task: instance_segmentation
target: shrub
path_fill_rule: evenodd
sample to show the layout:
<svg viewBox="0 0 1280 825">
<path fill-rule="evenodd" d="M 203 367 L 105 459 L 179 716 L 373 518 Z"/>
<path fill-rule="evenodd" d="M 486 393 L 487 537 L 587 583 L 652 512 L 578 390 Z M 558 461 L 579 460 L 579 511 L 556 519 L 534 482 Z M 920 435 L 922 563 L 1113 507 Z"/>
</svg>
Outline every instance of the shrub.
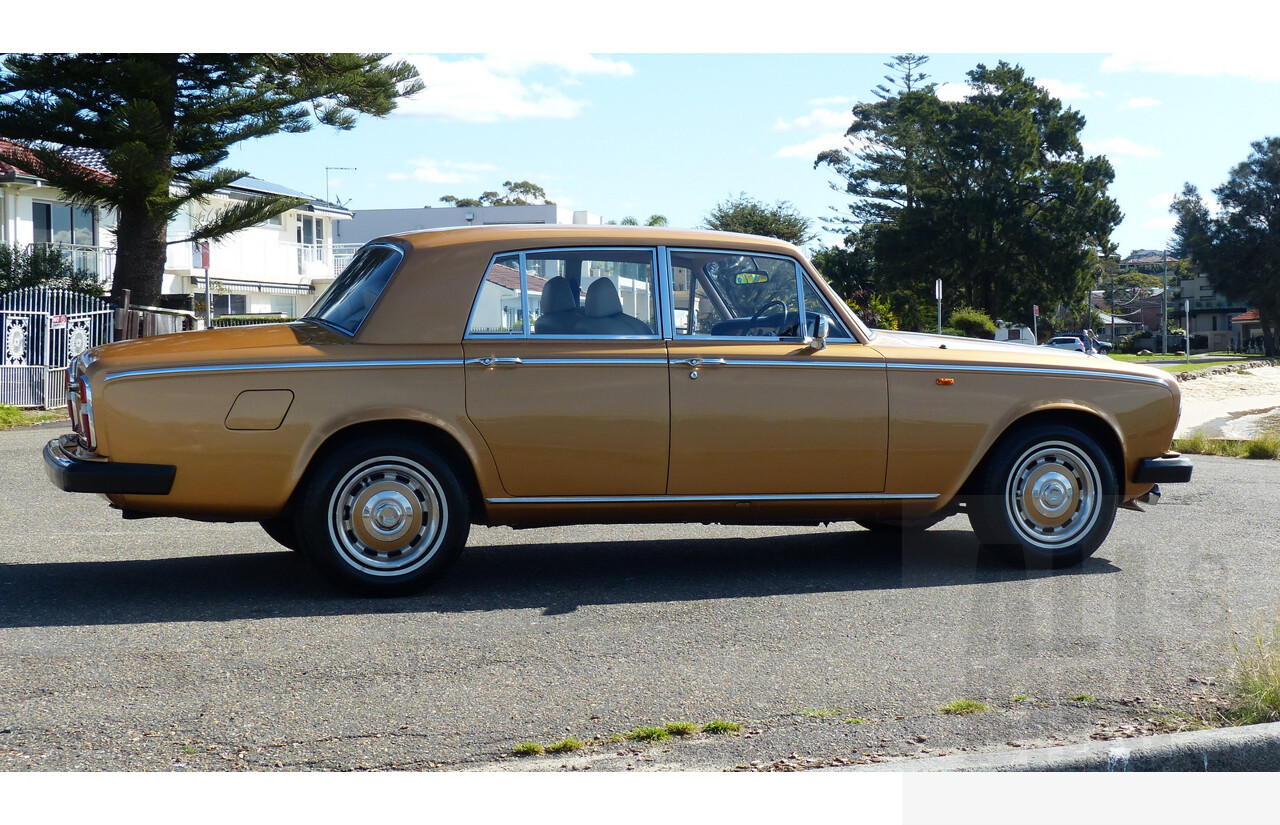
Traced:
<svg viewBox="0 0 1280 825">
<path fill-rule="evenodd" d="M 959 330 L 967 337 L 992 339 L 995 335 L 996 327 L 994 321 L 984 312 L 975 308 L 961 307 L 951 313 L 948 322 L 950 326 Z"/>
<path fill-rule="evenodd" d="M 0 293 L 31 287 L 46 287 L 56 289 L 66 289 L 101 297 L 105 292 L 93 273 L 75 267 L 70 259 L 58 247 L 34 246 L 29 251 L 16 245 L 0 244 Z"/>
</svg>

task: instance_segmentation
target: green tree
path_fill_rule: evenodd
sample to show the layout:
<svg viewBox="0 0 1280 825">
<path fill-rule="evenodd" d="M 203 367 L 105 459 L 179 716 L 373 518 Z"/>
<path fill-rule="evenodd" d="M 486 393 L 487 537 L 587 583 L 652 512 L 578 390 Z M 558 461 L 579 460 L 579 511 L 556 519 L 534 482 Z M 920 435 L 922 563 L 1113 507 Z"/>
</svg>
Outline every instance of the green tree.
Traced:
<svg viewBox="0 0 1280 825">
<path fill-rule="evenodd" d="M 424 88 L 411 63 L 386 61 L 384 54 L 78 54 L 8 54 L 0 64 L 0 134 L 22 143 L 41 161 L 41 174 L 74 204 L 115 210 L 117 251 L 112 295 L 117 299 L 129 288 L 136 303 L 152 303 L 161 290 L 166 244 L 218 238 L 255 224 L 299 204 L 295 198 L 265 197 L 214 212 L 183 239 L 168 240 L 167 223 L 191 203 L 204 203 L 214 193 L 247 173 L 216 167 L 227 159 L 230 147 L 251 138 L 308 131 L 315 121 L 343 130 L 353 128 L 359 114 L 384 116 L 394 109 L 398 98 Z M 87 175 L 65 149 L 92 149 L 100 154 L 111 177 Z M 0 147 L 0 159 L 20 161 L 13 151 Z"/>
<path fill-rule="evenodd" d="M 475 207 L 551 204 L 555 203 L 546 199 L 546 194 L 543 188 L 528 181 L 507 181 L 503 183 L 505 191 L 501 193 L 492 190 L 486 191 L 474 198 L 449 195 L 443 196 L 438 200 L 456 207 Z"/>
<path fill-rule="evenodd" d="M 1174 232 L 1176 253 L 1189 255 L 1207 275 L 1214 288 L 1229 298 L 1243 301 L 1258 310 L 1262 328 L 1264 349 L 1267 355 L 1278 355 L 1277 324 L 1280 320 L 1280 138 L 1271 137 L 1252 143 L 1249 157 L 1230 171 L 1227 181 L 1212 191 L 1223 209 L 1213 216 L 1201 199 L 1197 188 L 1188 183 L 1170 209 L 1178 218 Z"/>
<path fill-rule="evenodd" d="M 668 219 L 664 216 L 660 214 L 652 214 L 644 225 L 654 227 L 664 227 L 668 225 Z M 627 216 L 618 221 L 609 221 L 608 223 L 612 225 L 635 226 L 641 225 L 638 219 L 633 216 Z"/>
<path fill-rule="evenodd" d="M 715 206 L 703 221 L 707 229 L 759 235 L 781 239 L 798 246 L 814 239 L 810 220 L 802 215 L 788 201 L 779 201 L 770 207 L 750 197 L 744 192 Z"/>
<path fill-rule="evenodd" d="M 1116 202 L 1105 194 L 1115 174 L 1105 157 L 1085 157 L 1079 137 L 1085 119 L 1045 92 L 1021 68 L 1002 62 L 992 69 L 980 64 L 966 76 L 972 93 L 959 103 L 940 100 L 934 84 L 923 84 L 918 55 L 900 55 L 889 65 L 902 73 L 894 88 L 879 86 L 876 101 L 856 105 L 847 149 L 820 153 L 814 164 L 835 170 L 840 183 L 832 185 L 850 196 L 849 211 L 831 223 L 850 232 L 845 244 L 863 248 L 877 280 L 890 287 L 883 292 L 910 298 L 895 305 L 906 323 L 920 324 L 919 307 L 931 301 L 934 278 L 943 278 L 947 303 L 978 308 L 994 318 L 1014 319 L 1027 316 L 1031 305 L 1082 304 L 1096 272 L 1096 251 L 1107 248 L 1110 233 L 1122 218 Z"/>
</svg>

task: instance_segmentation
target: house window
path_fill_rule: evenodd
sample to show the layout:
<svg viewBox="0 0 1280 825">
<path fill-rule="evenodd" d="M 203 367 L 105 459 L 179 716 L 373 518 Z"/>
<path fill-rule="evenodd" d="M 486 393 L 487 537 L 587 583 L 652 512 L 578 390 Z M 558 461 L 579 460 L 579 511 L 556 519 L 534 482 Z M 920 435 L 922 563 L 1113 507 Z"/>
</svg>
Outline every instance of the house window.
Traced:
<svg viewBox="0 0 1280 825">
<path fill-rule="evenodd" d="M 228 315 L 243 315 L 247 312 L 246 296 L 233 294 L 213 294 L 211 298 L 212 316 L 217 317 Z"/>
<path fill-rule="evenodd" d="M 62 204 L 35 201 L 32 208 L 33 230 L 33 239 L 34 243 L 54 244 L 66 246 L 94 246 L 96 236 L 94 215 L 91 211 Z"/>
</svg>

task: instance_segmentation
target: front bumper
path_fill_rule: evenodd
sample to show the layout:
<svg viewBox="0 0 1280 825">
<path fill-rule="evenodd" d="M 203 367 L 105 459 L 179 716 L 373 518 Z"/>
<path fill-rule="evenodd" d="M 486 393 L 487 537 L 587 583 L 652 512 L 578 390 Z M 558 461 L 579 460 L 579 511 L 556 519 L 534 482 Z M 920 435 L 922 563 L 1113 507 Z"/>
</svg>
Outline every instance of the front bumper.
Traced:
<svg viewBox="0 0 1280 825">
<path fill-rule="evenodd" d="M 1183 456 L 1176 454 L 1167 454 L 1158 458 L 1146 458 L 1140 460 L 1133 479 L 1134 483 L 1184 483 L 1190 481 L 1193 466 L 1190 460 Z"/>
<path fill-rule="evenodd" d="M 167 495 L 171 490 L 176 473 L 176 466 L 124 463 L 88 459 L 81 457 L 73 434 L 66 434 L 49 442 L 43 450 L 46 473 L 51 482 L 62 491 L 111 494 Z"/>
</svg>

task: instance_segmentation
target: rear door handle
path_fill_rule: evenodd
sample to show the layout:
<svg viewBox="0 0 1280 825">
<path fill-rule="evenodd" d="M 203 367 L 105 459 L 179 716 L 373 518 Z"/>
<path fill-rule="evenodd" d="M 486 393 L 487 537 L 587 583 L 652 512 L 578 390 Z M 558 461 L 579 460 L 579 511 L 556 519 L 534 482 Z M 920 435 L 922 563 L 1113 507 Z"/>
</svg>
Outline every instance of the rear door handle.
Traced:
<svg viewBox="0 0 1280 825">
<path fill-rule="evenodd" d="M 467 364 L 477 364 L 486 367 L 509 366 L 519 365 L 523 363 L 521 358 L 517 357 L 487 357 L 468 359 Z"/>
</svg>

